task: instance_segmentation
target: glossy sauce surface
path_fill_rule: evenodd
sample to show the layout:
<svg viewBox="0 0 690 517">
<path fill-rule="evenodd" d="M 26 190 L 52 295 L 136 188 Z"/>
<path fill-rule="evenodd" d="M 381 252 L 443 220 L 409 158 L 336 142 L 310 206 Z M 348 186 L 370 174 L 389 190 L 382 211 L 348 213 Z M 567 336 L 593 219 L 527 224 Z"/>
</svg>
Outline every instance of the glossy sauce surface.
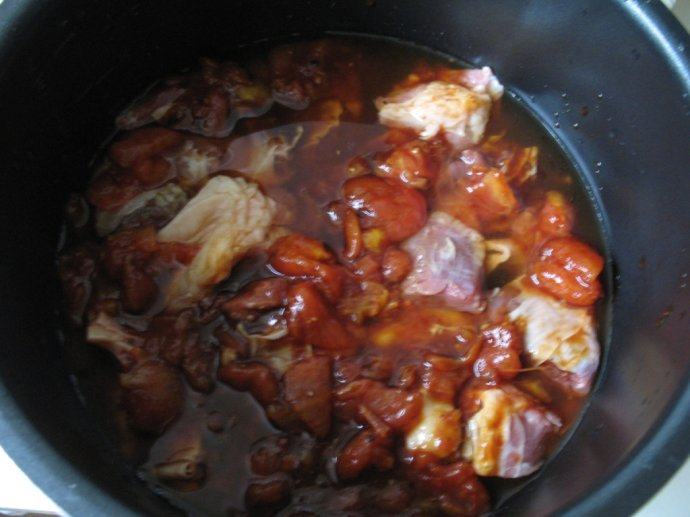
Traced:
<svg viewBox="0 0 690 517">
<path fill-rule="evenodd" d="M 226 175 L 257 181 L 265 195 L 278 203 L 274 222 L 284 233 L 308 237 L 304 242 L 283 236 L 267 249 L 251 251 L 197 303 L 182 310 L 165 310 L 167 286 L 178 265 L 188 263 L 198 250 L 189 246 L 150 244 L 163 267 L 151 262 L 128 299 L 123 278 L 111 272 L 141 259 L 141 233 L 121 248 L 94 233 L 94 216 L 75 224 L 83 204 L 76 196 L 68 209 L 69 240 L 62 261 L 69 316 L 81 302 L 67 339 L 82 393 L 147 483 L 192 514 L 323 515 L 430 514 L 474 514 L 487 509 L 463 446 L 467 422 L 482 406 L 479 394 L 496 386 L 561 420 L 556 430 L 544 438 L 544 448 L 551 450 L 578 415 L 585 396 L 572 390 L 562 373 L 529 366 L 521 353 L 524 329 L 505 318 L 510 309 L 502 297 L 515 297 L 507 283 L 540 277 L 528 288 L 566 304 L 590 306 L 601 296 L 598 291 L 583 300 L 542 285 L 553 267 L 564 267 L 534 242 L 535 226 L 520 231 L 520 214 L 528 213 L 557 227 L 570 209 L 573 215 L 563 238 L 596 243 L 599 233 L 585 195 L 563 155 L 522 109 L 505 97 L 493 105 L 483 140 L 471 148 L 490 156 L 538 147 L 537 177 L 510 184 L 507 196 L 515 207 L 505 208 L 506 199 L 471 194 L 484 187 L 472 182 L 455 198 L 455 185 L 444 185 L 444 172 L 425 175 L 437 158 L 443 172 L 459 157 L 437 138 L 424 147 L 420 189 L 386 177 L 385 158 L 415 140 L 414 135 L 380 125 L 375 100 L 416 75 L 459 66 L 435 54 L 393 42 L 348 38 L 327 42 L 322 57 L 335 83 L 356 70 L 357 78 L 329 87 L 329 96 L 316 94 L 306 108 L 294 100 L 254 109 L 259 115 L 239 119 L 229 135 L 196 136 L 233 152 Z M 526 261 L 506 261 L 482 278 L 479 309 L 457 310 L 442 295 L 405 296 L 413 238 L 428 222 L 429 214 L 440 209 L 491 240 L 511 239 L 525 250 Z M 134 368 L 84 343 L 84 327 L 103 311 L 138 336 L 136 346 L 184 373 L 182 409 L 161 433 L 143 433 L 132 424 L 132 389 L 118 374 L 133 375 L 141 359 L 136 351 Z M 430 399 L 446 408 L 451 428 L 464 428 L 461 436 L 440 439 L 451 452 L 434 454 L 409 450 L 413 433 Z M 328 364 L 331 415 L 324 431 L 299 409 L 305 398 L 312 397 L 309 378 L 319 387 L 320 357 Z M 289 53 L 313 52 L 313 43 L 297 43 L 295 47 L 252 48 L 232 58 L 259 77 Z M 276 307 L 258 311 L 227 305 L 259 280 L 289 278 L 288 286 L 272 282 L 264 289 L 286 290 Z M 86 198 L 103 210 L 150 186 L 116 181 L 113 188 L 99 188 L 97 176 Z M 278 139 L 288 146 L 267 175 L 254 176 L 256 145 Z M 288 336 L 256 346 L 246 335 L 272 317 L 287 320 Z M 198 471 L 185 476 L 165 474 L 172 464 L 186 459 L 192 450 Z M 565 240 L 559 248 L 574 265 L 596 271 L 596 265 L 567 250 L 577 246 Z M 168 359 L 179 336 L 196 341 L 184 359 Z M 149 179 L 166 167 L 151 157 L 139 176 Z M 277 467 L 263 448 L 294 459 L 296 465 Z M 92 257 L 94 273 L 78 276 L 70 263 L 89 269 L 79 250 Z M 514 482 L 489 481 L 493 502 Z M 313 303 L 324 305 L 315 327 L 303 309 Z M 133 221 L 115 231 L 142 231 L 150 221 Z M 517 351 L 498 358 L 501 338 Z M 120 248 L 126 265 L 106 265 Z M 268 392 L 266 376 L 274 378 L 279 395 Z M 517 360 L 501 374 L 485 364 L 504 365 Z M 194 378 L 195 356 L 206 374 Z M 543 216 L 549 198 L 558 213 Z M 198 185 L 185 187 L 189 197 L 200 191 Z M 298 66 L 322 67 L 315 58 Z M 382 244 L 376 241 L 379 229 L 386 231 Z M 276 403 L 290 406 L 287 418 Z M 139 286 L 153 281 L 148 294 Z M 350 233 L 365 234 L 364 244 Z M 185 135 L 192 126 L 175 128 Z"/>
</svg>

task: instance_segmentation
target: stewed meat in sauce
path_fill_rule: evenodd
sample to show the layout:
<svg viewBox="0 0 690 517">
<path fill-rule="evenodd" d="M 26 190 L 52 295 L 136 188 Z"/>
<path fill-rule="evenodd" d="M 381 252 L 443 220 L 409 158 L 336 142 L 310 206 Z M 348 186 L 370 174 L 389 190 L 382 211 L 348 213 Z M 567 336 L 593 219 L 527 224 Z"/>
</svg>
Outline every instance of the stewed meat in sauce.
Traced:
<svg viewBox="0 0 690 517">
<path fill-rule="evenodd" d="M 203 60 L 193 71 L 159 82 L 115 119 L 119 132 L 108 147 L 83 196 L 75 194 L 68 204 L 67 243 L 59 258 L 69 342 L 84 396 L 110 424 L 125 455 L 148 484 L 190 513 L 216 515 L 481 515 L 500 497 L 500 479 L 516 479 L 536 472 L 575 417 L 594 380 L 600 358 L 594 305 L 602 298 L 602 257 L 591 244 L 590 218 L 566 165 L 548 142 L 503 95 L 503 86 L 490 68 L 468 69 L 434 55 L 391 43 L 345 38 L 301 42 L 255 49 L 233 61 Z"/>
</svg>

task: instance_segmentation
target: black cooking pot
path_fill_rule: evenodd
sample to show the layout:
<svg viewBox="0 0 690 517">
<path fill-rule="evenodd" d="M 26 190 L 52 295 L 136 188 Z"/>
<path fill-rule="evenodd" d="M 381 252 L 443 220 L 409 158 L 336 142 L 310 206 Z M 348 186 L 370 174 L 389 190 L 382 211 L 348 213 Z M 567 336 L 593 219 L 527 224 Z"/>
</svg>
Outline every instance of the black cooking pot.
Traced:
<svg viewBox="0 0 690 517">
<path fill-rule="evenodd" d="M 690 49 L 690 38 L 659 2 L 580 0 L 509 1 L 279 0 L 157 1 L 7 0 L 0 7 L 0 166 L 2 173 L 0 281 L 2 353 L 0 364 L 0 427 L 2 445 L 39 486 L 69 513 L 76 515 L 170 514 L 172 507 L 142 486 L 118 458 L 80 402 L 65 362 L 55 312 L 55 253 L 60 237 L 61 212 L 68 192 L 84 188 L 89 160 L 112 129 L 114 114 L 154 79 L 193 63 L 201 55 L 221 57 L 238 44 L 293 33 L 340 31 L 384 35 L 417 43 L 460 57 L 475 65 L 490 64 L 507 87 L 552 133 L 581 174 L 599 216 L 608 250 L 611 293 L 605 315 L 605 361 L 585 416 L 565 447 L 525 488 L 500 506 L 498 513 L 539 515 L 553 513 L 627 515 L 653 494 L 685 459 L 690 448 L 690 288 L 686 287 L 690 270 Z"/>
</svg>

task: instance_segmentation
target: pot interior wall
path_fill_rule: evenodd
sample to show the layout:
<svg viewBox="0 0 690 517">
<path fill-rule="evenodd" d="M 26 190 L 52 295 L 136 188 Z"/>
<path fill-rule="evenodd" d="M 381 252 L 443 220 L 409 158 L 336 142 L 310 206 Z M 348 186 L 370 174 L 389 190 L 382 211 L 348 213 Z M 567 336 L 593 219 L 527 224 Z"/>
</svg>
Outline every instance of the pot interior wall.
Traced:
<svg viewBox="0 0 690 517">
<path fill-rule="evenodd" d="M 238 44 L 297 33 L 308 35 L 332 30 L 392 36 L 439 50 L 474 64 L 490 64 L 505 84 L 550 129 L 581 172 L 602 219 L 616 273 L 607 363 L 586 415 L 568 444 L 527 488 L 502 505 L 501 513 L 544 514 L 569 506 L 589 494 L 581 509 L 629 513 L 657 486 L 622 468 L 635 456 L 658 462 L 656 476 L 662 479 L 687 455 L 688 439 L 671 441 L 667 435 L 688 422 L 688 411 L 669 413 L 683 394 L 687 399 L 690 350 L 687 344 L 690 290 L 684 287 L 690 267 L 690 217 L 687 137 L 690 133 L 687 57 L 671 64 L 663 47 L 642 31 L 653 12 L 611 2 L 473 1 L 396 2 L 392 0 L 290 1 L 102 2 L 38 0 L 31 2 L 6 2 L 0 9 L 6 27 L 0 38 L 0 115 L 5 129 L 0 148 L 4 202 L 0 206 L 2 239 L 0 332 L 3 336 L 2 378 L 5 443 L 18 461 L 67 510 L 78 515 L 113 509 L 169 513 L 169 506 L 134 481 L 78 401 L 56 330 L 54 257 L 59 238 L 62 207 L 69 192 L 81 189 L 87 179 L 88 162 L 111 131 L 114 114 L 154 79 L 194 63 L 199 56 L 223 57 Z M 619 485 L 627 471 L 634 493 L 622 498 L 615 481 L 601 488 L 616 472 Z M 648 439 L 664 421 L 662 450 L 650 451 Z"/>
</svg>

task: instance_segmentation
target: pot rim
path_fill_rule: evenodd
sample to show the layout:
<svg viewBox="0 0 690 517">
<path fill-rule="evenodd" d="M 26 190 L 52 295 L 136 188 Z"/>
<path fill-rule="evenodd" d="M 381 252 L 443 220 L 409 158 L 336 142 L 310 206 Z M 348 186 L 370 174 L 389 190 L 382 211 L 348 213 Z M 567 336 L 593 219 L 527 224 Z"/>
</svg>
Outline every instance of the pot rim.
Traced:
<svg viewBox="0 0 690 517">
<path fill-rule="evenodd" d="M 561 511 L 567 515 L 582 515 L 597 514 L 616 508 L 633 512 L 658 491 L 686 460 L 690 452 L 690 372 L 665 412 L 658 420 L 656 425 L 629 454 L 627 462 L 610 475 L 599 487 Z M 0 444 L 15 462 L 44 493 L 69 515 L 138 515 L 134 509 L 106 491 L 85 476 L 55 450 L 19 407 L 0 378 Z M 658 0 L 648 3 L 618 2 L 646 36 L 666 58 L 668 65 L 680 78 L 690 93 L 690 56 L 683 51 L 690 50 L 690 35 L 667 8 Z M 39 3 L 28 0 L 17 0 L 2 4 L 0 24 L 0 58 L 4 58 L 16 40 L 23 36 L 10 28 L 20 26 L 40 8 Z"/>
</svg>

